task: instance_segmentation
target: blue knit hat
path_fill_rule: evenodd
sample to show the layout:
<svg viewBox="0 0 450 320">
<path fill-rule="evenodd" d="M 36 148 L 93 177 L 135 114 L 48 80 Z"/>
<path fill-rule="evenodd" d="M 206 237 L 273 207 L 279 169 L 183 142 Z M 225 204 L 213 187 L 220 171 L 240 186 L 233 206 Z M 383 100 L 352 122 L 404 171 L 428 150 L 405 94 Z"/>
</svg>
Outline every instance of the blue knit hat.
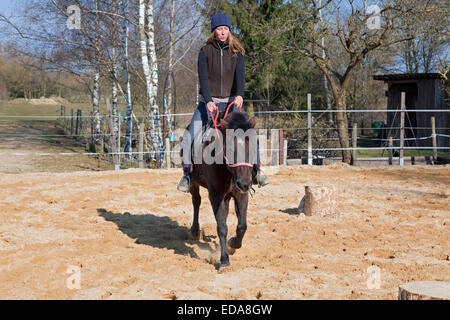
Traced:
<svg viewBox="0 0 450 320">
<path fill-rule="evenodd" d="M 211 32 L 213 32 L 215 28 L 219 27 L 220 26 L 228 26 L 228 28 L 231 28 L 231 22 L 227 15 L 223 13 L 216 13 L 218 14 L 214 14 L 211 19 Z"/>
</svg>

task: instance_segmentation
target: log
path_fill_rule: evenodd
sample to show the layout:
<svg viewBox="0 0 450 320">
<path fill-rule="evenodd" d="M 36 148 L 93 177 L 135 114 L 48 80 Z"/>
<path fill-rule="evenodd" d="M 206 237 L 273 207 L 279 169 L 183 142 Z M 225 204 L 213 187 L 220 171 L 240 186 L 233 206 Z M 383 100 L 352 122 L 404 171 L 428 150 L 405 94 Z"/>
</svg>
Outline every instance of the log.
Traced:
<svg viewBox="0 0 450 320">
<path fill-rule="evenodd" d="M 316 186 L 305 186 L 305 195 L 300 204 L 298 210 L 299 214 L 303 212 L 306 216 L 317 216 L 322 217 L 335 215 L 337 212 L 337 206 L 336 193 L 334 189 L 330 187 Z"/>
<path fill-rule="evenodd" d="M 450 282 L 438 281 L 418 281 L 414 282 L 411 282 L 400 285 L 399 288 L 398 300 L 450 300 Z"/>
</svg>

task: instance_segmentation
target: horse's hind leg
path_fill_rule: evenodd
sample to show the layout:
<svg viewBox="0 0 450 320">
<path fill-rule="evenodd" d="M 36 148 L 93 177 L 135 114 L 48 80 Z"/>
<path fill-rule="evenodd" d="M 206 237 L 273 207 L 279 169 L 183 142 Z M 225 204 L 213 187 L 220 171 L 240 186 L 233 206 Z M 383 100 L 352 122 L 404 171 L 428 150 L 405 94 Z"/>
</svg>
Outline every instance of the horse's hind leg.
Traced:
<svg viewBox="0 0 450 320">
<path fill-rule="evenodd" d="M 240 196 L 235 197 L 235 204 L 236 212 L 238 219 L 238 224 L 236 230 L 236 237 L 232 237 L 228 242 L 228 246 L 232 249 L 237 249 L 241 248 L 243 238 L 247 229 L 247 224 L 246 220 L 247 216 L 248 198 L 248 194 L 238 195 Z M 230 254 L 234 253 L 234 250 L 229 250 Z"/>
<path fill-rule="evenodd" d="M 199 219 L 199 210 L 201 202 L 201 198 L 199 190 L 199 186 L 195 184 L 193 184 L 190 189 L 190 192 L 192 196 L 192 202 L 194 211 L 193 220 L 192 226 L 190 231 L 192 236 L 195 240 L 199 240 L 200 236 Z"/>
</svg>

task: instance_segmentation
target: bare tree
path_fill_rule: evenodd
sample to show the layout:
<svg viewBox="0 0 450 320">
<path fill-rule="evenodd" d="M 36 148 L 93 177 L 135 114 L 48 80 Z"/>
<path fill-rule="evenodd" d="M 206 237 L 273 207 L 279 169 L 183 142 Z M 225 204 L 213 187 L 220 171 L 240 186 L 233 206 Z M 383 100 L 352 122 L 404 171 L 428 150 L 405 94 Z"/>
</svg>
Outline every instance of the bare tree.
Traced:
<svg viewBox="0 0 450 320">
<path fill-rule="evenodd" d="M 393 0 L 378 1 L 379 7 L 369 7 L 369 13 L 363 11 L 365 6 L 361 1 L 347 0 L 334 1 L 330 0 L 323 0 L 320 7 L 318 0 L 308 0 L 306 1 L 293 1 L 295 8 L 300 10 L 293 10 L 293 15 L 290 22 L 291 27 L 285 27 L 292 31 L 292 40 L 288 45 L 307 57 L 311 58 L 327 78 L 337 112 L 336 118 L 340 144 L 342 149 L 343 162 L 351 163 L 351 153 L 349 149 L 348 120 L 344 111 L 347 109 L 346 94 L 351 85 L 357 68 L 368 54 L 377 50 L 385 49 L 420 36 L 418 33 L 406 33 L 405 29 L 414 30 L 411 25 L 407 26 L 403 23 L 408 20 L 412 24 L 420 24 L 426 13 L 439 11 L 440 7 L 431 1 Z M 330 43 L 335 43 L 340 47 L 336 53 L 330 50 Z M 322 44 L 322 38 L 325 38 L 325 45 Z"/>
<path fill-rule="evenodd" d="M 405 32 L 407 35 L 414 35 L 419 32 L 427 36 L 419 37 L 406 41 L 399 45 L 400 57 L 404 65 L 404 71 L 410 73 L 416 73 L 421 72 L 428 73 L 433 71 L 441 59 L 448 60 L 450 58 L 448 55 L 448 32 L 449 34 L 448 18 L 449 14 L 448 1 L 438 0 L 430 1 L 441 10 L 430 10 L 425 12 L 419 24 L 406 19 L 403 23 L 407 26 Z"/>
</svg>

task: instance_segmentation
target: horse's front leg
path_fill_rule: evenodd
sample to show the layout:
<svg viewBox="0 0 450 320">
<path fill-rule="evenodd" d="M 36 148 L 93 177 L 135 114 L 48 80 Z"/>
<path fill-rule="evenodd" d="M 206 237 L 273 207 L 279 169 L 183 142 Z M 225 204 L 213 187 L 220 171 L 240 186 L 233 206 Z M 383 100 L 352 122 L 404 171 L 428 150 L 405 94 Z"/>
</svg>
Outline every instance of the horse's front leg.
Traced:
<svg viewBox="0 0 450 320">
<path fill-rule="evenodd" d="M 226 241 L 227 237 L 228 230 L 227 225 L 227 219 L 229 207 L 229 203 L 230 197 L 225 197 L 219 194 L 213 194 L 212 196 L 210 192 L 210 198 L 211 202 L 214 212 L 216 220 L 217 226 L 217 231 L 220 243 L 221 250 L 220 265 L 219 270 L 225 267 L 230 265 L 229 258 Z"/>
<path fill-rule="evenodd" d="M 190 231 L 192 236 L 195 240 L 199 240 L 200 236 L 199 219 L 199 210 L 201 202 L 201 198 L 199 190 L 199 186 L 195 184 L 193 184 L 190 190 L 190 192 L 192 196 L 192 201 L 194 212 L 193 217 L 193 221 L 192 226 Z"/>
<path fill-rule="evenodd" d="M 234 249 L 238 249 L 241 248 L 243 238 L 247 229 L 247 224 L 246 217 L 247 219 L 248 197 L 248 193 L 244 194 L 240 194 L 234 197 L 235 201 L 235 207 L 238 220 L 238 224 L 236 230 L 236 237 L 231 238 L 228 243 L 230 255 L 234 253 Z"/>
</svg>

